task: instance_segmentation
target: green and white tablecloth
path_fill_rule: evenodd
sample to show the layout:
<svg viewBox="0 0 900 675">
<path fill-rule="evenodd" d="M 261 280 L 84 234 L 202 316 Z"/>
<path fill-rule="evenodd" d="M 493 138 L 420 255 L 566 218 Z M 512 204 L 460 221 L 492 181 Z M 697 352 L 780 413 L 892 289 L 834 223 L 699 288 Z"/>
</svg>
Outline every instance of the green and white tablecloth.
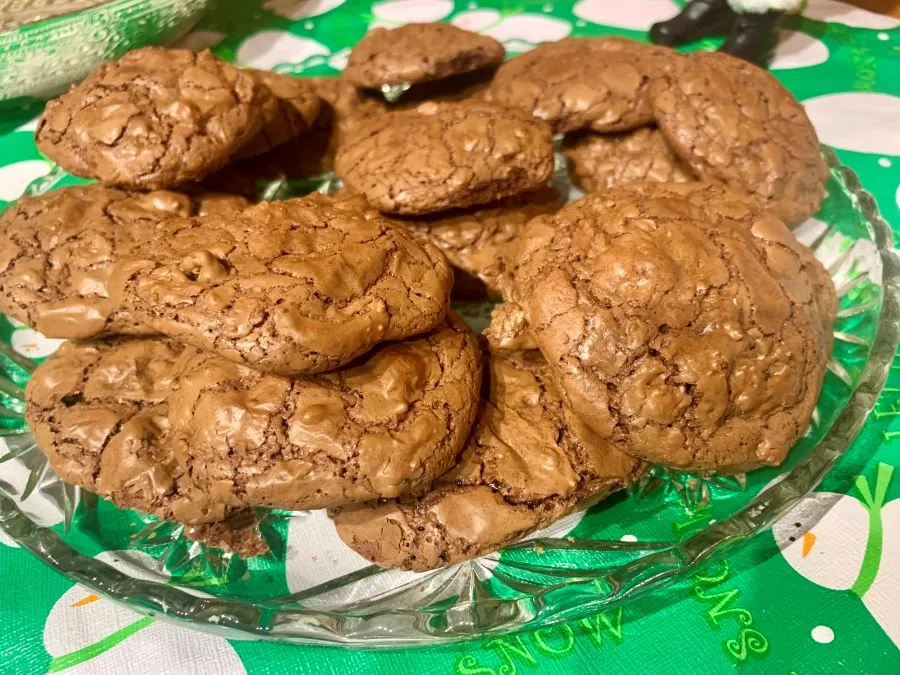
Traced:
<svg viewBox="0 0 900 675">
<path fill-rule="evenodd" d="M 735 671 L 790 674 L 900 672 L 900 497 L 900 419 L 900 364 L 893 367 L 885 392 L 856 444 L 814 494 L 773 531 L 757 537 L 747 548 L 660 595 L 644 598 L 610 613 L 530 633 L 415 651 L 351 651 L 228 640 L 141 616 L 79 588 L 0 536 L 0 673 L 197 673 L 400 672 L 516 675 L 541 672 L 718 673 Z M 350 47 L 372 26 L 443 20 L 495 36 L 514 54 L 547 39 L 615 34 L 643 39 L 650 24 L 675 14 L 679 5 L 669 0 L 582 0 L 578 2 L 515 2 L 451 0 L 220 0 L 219 5 L 183 43 L 194 48 L 211 46 L 245 65 L 307 75 L 334 73 L 345 64 Z M 771 70 L 804 104 L 823 142 L 832 146 L 875 196 L 884 216 L 900 232 L 900 20 L 873 14 L 830 0 L 809 0 L 801 14 L 787 19 Z M 0 112 L 0 208 L 18 197 L 31 181 L 48 175 L 52 168 L 35 149 L 31 135 L 39 108 Z M 32 357 L 46 354 L 51 343 L 23 326 L 12 334 L 13 346 Z M 880 523 L 883 534 L 881 554 L 863 559 L 871 531 Z M 793 537 L 798 521 L 818 519 L 809 536 Z M 866 565 L 867 591 L 855 583 Z M 77 653 L 78 659 L 53 658 Z"/>
</svg>

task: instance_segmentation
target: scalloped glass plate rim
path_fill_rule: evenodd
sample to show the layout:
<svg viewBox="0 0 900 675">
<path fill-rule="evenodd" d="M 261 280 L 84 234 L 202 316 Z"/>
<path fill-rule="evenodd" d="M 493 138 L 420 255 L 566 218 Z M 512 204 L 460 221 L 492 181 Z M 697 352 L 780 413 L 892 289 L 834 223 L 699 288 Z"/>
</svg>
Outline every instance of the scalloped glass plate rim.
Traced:
<svg viewBox="0 0 900 675">
<path fill-rule="evenodd" d="M 445 644 L 570 621 L 607 610 L 648 592 L 661 590 L 676 579 L 741 542 L 764 531 L 816 487 L 835 462 L 851 444 L 877 402 L 900 338 L 900 257 L 894 249 L 891 229 L 879 214 L 873 198 L 861 186 L 854 172 L 840 163 L 833 151 L 823 146 L 822 152 L 830 168 L 838 173 L 862 211 L 883 266 L 883 306 L 869 360 L 850 399 L 822 441 L 788 473 L 766 487 L 737 514 L 713 524 L 678 545 L 664 546 L 616 541 L 617 546 L 650 553 L 614 570 L 583 571 L 579 576 L 545 588 L 528 598 L 490 600 L 491 609 L 503 619 L 488 629 L 431 634 L 419 629 L 415 635 L 392 636 L 391 626 L 378 621 L 391 616 L 420 623 L 429 619 L 429 612 L 420 610 L 385 610 L 362 615 L 306 609 L 275 609 L 264 604 L 199 596 L 173 585 L 132 578 L 103 562 L 77 553 L 49 528 L 36 526 L 19 510 L 12 499 L 0 493 L 0 528 L 27 550 L 71 580 L 146 615 L 160 616 L 226 637 L 286 641 L 294 643 L 373 648 Z M 565 539 L 538 539 L 527 543 L 545 548 L 573 548 L 573 542 Z M 568 591 L 565 600 L 547 603 L 547 596 L 562 588 Z M 591 548 L 603 543 L 596 540 L 574 540 Z M 622 583 L 623 579 L 640 579 L 635 584 Z"/>
</svg>

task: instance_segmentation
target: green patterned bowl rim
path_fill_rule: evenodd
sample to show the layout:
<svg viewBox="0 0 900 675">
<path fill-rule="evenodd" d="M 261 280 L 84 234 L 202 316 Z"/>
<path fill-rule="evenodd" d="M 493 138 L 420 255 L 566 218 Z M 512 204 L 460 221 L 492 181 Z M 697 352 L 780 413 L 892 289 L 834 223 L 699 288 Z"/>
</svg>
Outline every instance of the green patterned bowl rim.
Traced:
<svg viewBox="0 0 900 675">
<path fill-rule="evenodd" d="M 837 174 L 865 218 L 882 264 L 882 309 L 872 349 L 854 393 L 822 441 L 790 471 L 766 487 L 737 514 L 713 524 L 679 544 L 661 547 L 650 543 L 614 543 L 620 547 L 649 552 L 614 570 L 585 570 L 526 598 L 489 598 L 475 603 L 454 622 L 453 630 L 431 633 L 426 628 L 432 620 L 448 621 L 448 610 L 378 610 L 367 614 L 274 608 L 262 603 L 203 597 L 164 583 L 130 577 L 102 561 L 77 553 L 50 528 L 37 526 L 19 510 L 12 498 L 0 493 L 0 527 L 19 544 L 71 580 L 146 615 L 159 616 L 224 636 L 350 647 L 385 647 L 422 646 L 459 641 L 573 620 L 611 609 L 648 592 L 661 590 L 700 565 L 767 529 L 815 487 L 856 437 L 874 406 L 884 384 L 900 338 L 900 257 L 894 249 L 890 227 L 880 215 L 873 197 L 862 188 L 855 173 L 840 162 L 832 150 L 821 148 L 830 169 Z M 542 539 L 527 543 L 544 548 L 594 550 L 612 543 L 588 540 Z"/>
<path fill-rule="evenodd" d="M 47 34 L 74 20 L 78 21 L 98 15 L 110 12 L 120 12 L 126 9 L 145 6 L 150 7 L 159 0 L 99 0 L 96 4 L 58 14 L 53 14 L 40 19 L 29 21 L 7 29 L 0 32 L 0 37 L 12 39 L 27 34 L 36 33 Z M 196 3 L 204 8 L 210 4 L 209 0 L 195 0 Z"/>
<path fill-rule="evenodd" d="M 70 83 L 82 79 L 100 62 L 117 58 L 128 51 L 151 44 L 169 43 L 187 33 L 211 7 L 215 0 L 106 0 L 100 4 L 30 22 L 0 32 L 0 104 L 5 108 L 18 106 L 45 99 L 66 89 Z M 45 63 L 47 55 L 76 54 L 78 58 L 56 58 L 52 67 L 33 68 L 23 77 L 20 64 L 32 62 Z"/>
<path fill-rule="evenodd" d="M 97 9 L 102 6 L 117 2 L 121 3 L 124 0 L 96 0 L 94 4 L 72 9 L 71 7 L 66 11 L 46 15 L 41 18 L 41 10 L 31 9 L 31 16 L 38 15 L 38 19 L 30 18 L 1 32 L 0 34 L 11 33 L 15 31 L 32 28 L 39 25 L 44 26 L 52 25 L 50 22 L 63 21 L 77 15 Z M 21 15 L 26 12 L 20 12 Z"/>
</svg>

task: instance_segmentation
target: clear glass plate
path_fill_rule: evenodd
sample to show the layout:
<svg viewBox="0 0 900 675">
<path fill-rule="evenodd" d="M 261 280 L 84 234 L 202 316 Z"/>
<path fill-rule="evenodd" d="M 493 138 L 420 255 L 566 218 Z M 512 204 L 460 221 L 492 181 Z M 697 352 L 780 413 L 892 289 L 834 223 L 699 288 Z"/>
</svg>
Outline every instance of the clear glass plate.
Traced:
<svg viewBox="0 0 900 675">
<path fill-rule="evenodd" d="M 121 509 L 64 484 L 54 475 L 23 424 L 22 389 L 35 362 L 24 356 L 44 357 L 57 346 L 28 328 L 0 319 L 0 359 L 6 377 L 0 381 L 0 478 L 0 527 L 18 543 L 69 578 L 144 613 L 181 620 L 193 626 L 231 636 L 350 646 L 400 646 L 453 641 L 589 616 L 684 578 L 696 565 L 766 529 L 815 486 L 852 441 L 875 404 L 897 346 L 900 311 L 900 262 L 893 249 L 890 230 L 853 173 L 823 148 L 830 170 L 827 198 L 818 215 L 795 231 L 833 274 L 840 301 L 833 353 L 814 420 L 783 466 L 729 479 L 653 470 L 627 494 L 621 493 L 585 512 L 570 516 L 524 542 L 496 554 L 429 573 L 388 572 L 372 566 L 341 544 L 324 512 L 261 512 L 260 534 L 272 550 L 268 555 L 247 560 L 188 540 L 182 527 Z M 485 324 L 490 306 L 471 305 L 458 308 L 477 329 Z"/>
</svg>

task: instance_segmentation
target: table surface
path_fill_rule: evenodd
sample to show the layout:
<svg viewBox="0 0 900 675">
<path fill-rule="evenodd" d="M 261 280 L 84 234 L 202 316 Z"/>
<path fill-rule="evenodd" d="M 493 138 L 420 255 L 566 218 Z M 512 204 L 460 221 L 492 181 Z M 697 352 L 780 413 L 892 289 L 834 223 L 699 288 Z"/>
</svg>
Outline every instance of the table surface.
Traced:
<svg viewBox="0 0 900 675">
<path fill-rule="evenodd" d="M 508 675 L 537 672 L 684 672 L 688 664 L 692 672 L 826 673 L 839 669 L 849 673 L 900 672 L 900 476 L 893 475 L 900 461 L 900 365 L 894 365 L 879 403 L 856 443 L 815 492 L 787 522 L 817 514 L 811 555 L 797 555 L 796 544 L 765 532 L 739 552 L 658 595 L 640 599 L 616 611 L 557 627 L 459 645 L 408 651 L 351 651 L 227 640 L 141 616 L 81 589 L 30 556 L 0 532 L 0 626 L 0 673 L 203 673 L 390 672 L 448 672 Z M 186 41 L 194 47 L 209 45 L 247 65 L 270 68 L 279 63 L 295 74 L 328 74 L 342 65 L 348 47 L 370 24 L 395 25 L 413 21 L 456 20 L 496 36 L 513 52 L 539 41 L 573 35 L 619 34 L 643 40 L 649 25 L 678 11 L 672 0 L 582 0 L 578 2 L 468 2 L 461 0 L 243 0 L 239 3 L 223 1 Z M 805 104 L 823 142 L 835 147 L 842 161 L 855 170 L 897 232 L 900 222 L 900 30 L 900 21 L 828 0 L 808 0 L 801 15 L 788 18 L 771 70 Z M 46 170 L 34 149 L 28 124 L 40 111 L 32 108 L 2 120 L 0 139 L 0 209 Z M 861 598 L 848 591 L 868 543 L 872 509 L 880 512 L 884 535 L 876 583 Z M 891 0 L 858 0 L 857 4 L 900 16 L 900 8 Z M 275 31 L 259 42 L 261 31 Z"/>
</svg>

